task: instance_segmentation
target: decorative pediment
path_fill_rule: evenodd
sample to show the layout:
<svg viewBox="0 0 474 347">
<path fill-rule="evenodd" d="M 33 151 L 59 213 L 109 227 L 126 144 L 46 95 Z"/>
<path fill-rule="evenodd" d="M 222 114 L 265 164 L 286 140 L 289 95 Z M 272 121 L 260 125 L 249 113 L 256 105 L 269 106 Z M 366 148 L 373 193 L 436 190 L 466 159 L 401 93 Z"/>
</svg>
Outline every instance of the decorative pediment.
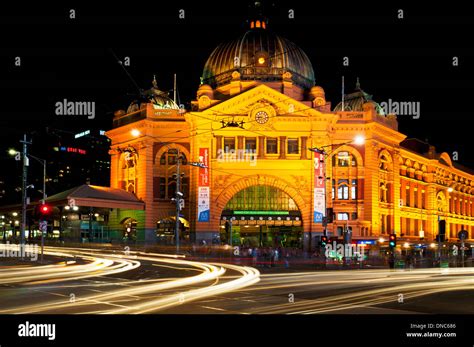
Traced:
<svg viewBox="0 0 474 347">
<path fill-rule="evenodd" d="M 203 115 L 214 115 L 218 121 L 220 117 L 226 117 L 233 116 L 239 120 L 244 117 L 251 117 L 253 111 L 257 108 L 271 108 L 275 111 L 275 116 L 282 116 L 289 117 L 296 116 L 300 117 L 303 116 L 312 117 L 320 115 L 322 113 L 307 105 L 291 98 L 265 85 L 259 85 L 236 96 L 211 107 L 202 112 Z"/>
</svg>

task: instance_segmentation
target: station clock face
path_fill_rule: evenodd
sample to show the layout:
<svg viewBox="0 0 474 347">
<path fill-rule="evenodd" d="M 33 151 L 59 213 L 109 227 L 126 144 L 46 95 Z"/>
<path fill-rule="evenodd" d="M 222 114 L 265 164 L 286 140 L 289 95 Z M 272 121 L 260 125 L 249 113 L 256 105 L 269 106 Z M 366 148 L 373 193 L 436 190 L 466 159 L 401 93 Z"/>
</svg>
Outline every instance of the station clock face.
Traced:
<svg viewBox="0 0 474 347">
<path fill-rule="evenodd" d="M 257 123 L 261 124 L 265 124 L 267 122 L 269 118 L 268 114 L 264 111 L 258 111 L 255 115 L 255 119 Z"/>
</svg>

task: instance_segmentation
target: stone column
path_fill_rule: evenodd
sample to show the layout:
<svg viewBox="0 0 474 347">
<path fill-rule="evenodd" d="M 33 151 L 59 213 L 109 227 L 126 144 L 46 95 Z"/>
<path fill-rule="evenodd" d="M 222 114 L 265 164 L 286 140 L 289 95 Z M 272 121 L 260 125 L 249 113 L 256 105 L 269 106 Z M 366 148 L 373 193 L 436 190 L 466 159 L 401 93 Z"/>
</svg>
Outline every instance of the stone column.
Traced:
<svg viewBox="0 0 474 347">
<path fill-rule="evenodd" d="M 243 150 L 244 148 L 244 136 L 238 136 L 237 139 L 237 150 Z"/>
<path fill-rule="evenodd" d="M 215 136 L 216 144 L 216 150 L 213 156 L 213 158 L 223 158 L 223 153 L 220 153 L 221 155 L 219 156 L 219 152 L 222 151 L 222 136 L 218 135 Z M 224 149 L 225 151 L 225 148 Z"/>
<path fill-rule="evenodd" d="M 280 152 L 279 159 L 286 159 L 286 136 L 280 136 Z"/>
<path fill-rule="evenodd" d="M 265 136 L 259 136 L 258 139 L 258 149 L 257 158 L 260 159 L 264 159 L 265 155 Z"/>
<path fill-rule="evenodd" d="M 307 136 L 302 136 L 301 139 L 301 154 L 300 159 L 305 160 L 307 159 L 308 150 L 307 147 Z"/>
<path fill-rule="evenodd" d="M 138 181 L 136 193 L 137 197 L 145 202 L 145 216 L 144 221 L 137 221 L 140 223 L 145 223 L 137 228 L 143 230 L 143 238 L 139 236 L 145 243 L 156 243 L 156 226 L 157 218 L 156 211 L 154 211 L 152 207 L 153 203 L 153 141 L 144 141 L 144 142 L 137 144 L 137 151 L 139 156 L 138 163 Z"/>
</svg>

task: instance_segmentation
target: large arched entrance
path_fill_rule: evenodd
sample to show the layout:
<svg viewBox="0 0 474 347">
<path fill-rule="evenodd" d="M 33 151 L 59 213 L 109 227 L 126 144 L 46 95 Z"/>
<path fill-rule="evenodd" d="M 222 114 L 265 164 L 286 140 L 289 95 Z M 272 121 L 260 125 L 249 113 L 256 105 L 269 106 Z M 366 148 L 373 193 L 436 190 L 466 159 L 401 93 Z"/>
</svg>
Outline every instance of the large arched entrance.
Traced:
<svg viewBox="0 0 474 347">
<path fill-rule="evenodd" d="M 296 203 L 287 193 L 280 189 L 269 185 L 253 185 L 239 191 L 230 198 L 222 212 L 220 223 L 220 238 L 223 243 L 230 244 L 230 236 L 232 233 L 232 244 L 253 247 L 291 247 L 302 248 L 303 237 L 302 216 Z"/>
</svg>

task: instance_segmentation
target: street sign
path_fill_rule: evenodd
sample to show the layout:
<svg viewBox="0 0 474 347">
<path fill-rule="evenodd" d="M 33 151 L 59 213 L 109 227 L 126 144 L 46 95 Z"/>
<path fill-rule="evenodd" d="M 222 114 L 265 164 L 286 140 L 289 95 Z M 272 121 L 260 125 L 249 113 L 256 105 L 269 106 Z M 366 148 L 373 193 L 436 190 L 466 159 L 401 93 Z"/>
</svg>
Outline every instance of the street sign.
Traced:
<svg viewBox="0 0 474 347">
<path fill-rule="evenodd" d="M 39 229 L 43 232 L 47 232 L 47 221 L 40 221 L 39 225 Z"/>
</svg>

